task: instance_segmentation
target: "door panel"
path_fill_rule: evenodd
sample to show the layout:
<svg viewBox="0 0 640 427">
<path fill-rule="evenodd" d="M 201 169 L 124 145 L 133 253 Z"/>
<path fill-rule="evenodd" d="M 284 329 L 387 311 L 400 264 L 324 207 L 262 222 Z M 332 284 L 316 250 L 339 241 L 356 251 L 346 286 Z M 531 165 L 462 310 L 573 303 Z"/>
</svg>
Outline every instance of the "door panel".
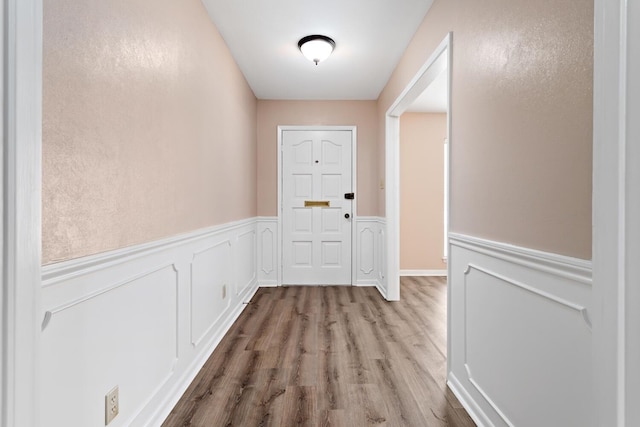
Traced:
<svg viewBox="0 0 640 427">
<path fill-rule="evenodd" d="M 341 228 L 342 221 L 340 216 L 342 209 L 336 208 L 324 208 L 320 210 L 321 218 L 321 233 L 341 233 Z"/>
<path fill-rule="evenodd" d="M 342 187 L 342 176 L 337 174 L 323 174 L 321 184 L 321 195 L 323 199 L 328 198 L 340 198 L 340 190 Z"/>
<path fill-rule="evenodd" d="M 313 223 L 312 212 L 307 208 L 293 208 L 292 211 L 293 214 L 292 219 L 292 232 L 299 234 L 303 233 L 307 233 L 311 234 L 313 231 Z"/>
<path fill-rule="evenodd" d="M 352 132 L 348 130 L 342 131 L 319 131 L 285 130 L 282 135 L 282 224 L 283 232 L 282 256 L 283 268 L 282 283 L 286 285 L 308 284 L 313 285 L 342 285 L 351 284 L 351 248 L 352 212 L 353 200 L 344 199 L 344 194 L 352 192 Z M 329 206 L 304 206 L 308 202 L 327 202 Z"/>
<path fill-rule="evenodd" d="M 294 182 L 294 196 L 297 198 L 308 198 L 312 197 L 312 188 L 313 176 L 309 174 L 293 174 L 292 178 Z"/>
</svg>

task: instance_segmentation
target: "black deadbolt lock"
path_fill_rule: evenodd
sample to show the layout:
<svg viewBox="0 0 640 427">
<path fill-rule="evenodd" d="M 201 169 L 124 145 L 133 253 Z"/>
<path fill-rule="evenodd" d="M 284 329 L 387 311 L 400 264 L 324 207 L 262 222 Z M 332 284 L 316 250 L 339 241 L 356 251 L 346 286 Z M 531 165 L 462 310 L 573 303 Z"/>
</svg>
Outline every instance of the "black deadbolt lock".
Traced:
<svg viewBox="0 0 640 427">
<path fill-rule="evenodd" d="M 345 193 L 344 195 L 345 199 L 353 200 L 355 197 L 354 193 Z"/>
<path fill-rule="evenodd" d="M 347 219 L 351 218 L 350 217 L 350 214 L 348 213 L 347 213 L 343 216 Z"/>
</svg>

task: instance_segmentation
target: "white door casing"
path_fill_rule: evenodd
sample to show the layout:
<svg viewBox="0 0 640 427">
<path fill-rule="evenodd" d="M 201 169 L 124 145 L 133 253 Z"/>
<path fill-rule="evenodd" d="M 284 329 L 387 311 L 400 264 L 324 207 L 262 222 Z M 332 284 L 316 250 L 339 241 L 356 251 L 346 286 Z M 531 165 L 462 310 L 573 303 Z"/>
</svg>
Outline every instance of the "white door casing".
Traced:
<svg viewBox="0 0 640 427">
<path fill-rule="evenodd" d="M 352 242 L 353 200 L 345 199 L 345 194 L 353 192 L 352 148 L 353 134 L 352 130 L 320 129 L 281 130 L 281 209 L 282 231 L 282 285 L 350 285 L 352 281 Z"/>
<path fill-rule="evenodd" d="M 593 353 L 596 414 L 594 425 L 617 427 L 640 425 L 640 369 L 637 362 L 640 356 L 640 289 L 638 285 L 640 249 L 640 192 L 637 185 L 640 174 L 640 129 L 637 118 L 640 114 L 640 85 L 637 77 L 640 70 L 640 49 L 638 25 L 640 21 L 640 6 L 638 2 L 622 0 L 595 0 L 594 5 L 594 103 L 593 179 Z"/>
<path fill-rule="evenodd" d="M 41 425 L 40 414 L 39 368 L 41 321 L 41 212 L 42 80 L 42 0 L 8 0 L 3 3 L 2 23 L 3 45 L 3 77 L 2 88 L 4 105 L 2 113 L 3 139 L 3 208 L 2 311 L 2 372 L 0 414 L 0 427 L 35 427 Z"/>
<path fill-rule="evenodd" d="M 386 256 L 387 264 L 386 293 L 385 298 L 390 301 L 396 301 L 400 299 L 400 196 L 399 192 L 400 170 L 399 152 L 400 130 L 400 117 L 420 94 L 431 84 L 440 73 L 446 70 L 447 76 L 447 142 L 448 173 L 445 179 L 445 184 L 449 190 L 449 194 L 445 203 L 445 209 L 449 217 L 451 211 L 449 203 L 451 188 L 449 184 L 449 179 L 451 175 L 451 161 L 450 152 L 452 143 L 451 126 L 451 93 L 452 71 L 452 33 L 448 33 L 389 108 L 385 116 L 385 211 L 387 234 Z M 447 236 L 449 231 L 450 222 L 447 220 Z M 446 274 L 450 276 L 450 270 Z"/>
</svg>

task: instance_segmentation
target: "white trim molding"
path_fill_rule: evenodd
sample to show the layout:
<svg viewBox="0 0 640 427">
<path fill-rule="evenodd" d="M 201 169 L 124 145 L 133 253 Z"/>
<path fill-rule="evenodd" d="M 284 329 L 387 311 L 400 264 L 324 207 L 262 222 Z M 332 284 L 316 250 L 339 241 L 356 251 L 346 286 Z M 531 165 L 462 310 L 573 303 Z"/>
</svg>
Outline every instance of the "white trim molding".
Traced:
<svg viewBox="0 0 640 427">
<path fill-rule="evenodd" d="M 40 307 L 41 225 L 41 140 L 42 104 L 42 0 L 7 0 L 3 5 L 2 23 L 3 37 L 3 119 L 3 217 L 2 304 L 2 368 L 1 415 L 0 424 L 4 427 L 32 427 L 40 425 L 38 408 L 40 396 L 39 389 L 38 361 L 40 341 L 39 316 Z"/>
<path fill-rule="evenodd" d="M 452 372 L 450 372 L 447 381 L 447 385 L 465 409 L 476 425 L 482 427 L 494 426 L 486 415 L 476 403 L 460 382 Z"/>
<path fill-rule="evenodd" d="M 589 425 L 595 414 L 591 399 L 594 387 L 591 356 L 592 334 L 591 312 L 592 306 L 591 262 L 457 233 L 449 233 L 451 255 L 449 267 L 450 322 L 451 326 L 448 383 L 478 425 L 496 426 L 547 425 L 551 419 L 553 425 Z"/>
<path fill-rule="evenodd" d="M 400 297 L 400 193 L 399 189 L 400 175 L 400 166 L 399 145 L 400 134 L 399 125 L 400 117 L 415 100 L 443 70 L 447 69 L 447 137 L 448 143 L 446 149 L 450 150 L 452 140 L 450 132 L 451 114 L 451 104 L 452 50 L 452 33 L 449 32 L 386 112 L 385 119 L 385 179 L 386 183 L 385 204 L 387 236 L 386 241 L 386 270 L 388 274 L 386 292 L 388 300 L 397 301 Z M 445 185 L 449 189 L 450 166 L 448 175 L 445 179 Z M 446 212 L 450 212 L 449 205 L 449 196 L 446 203 Z"/>
<path fill-rule="evenodd" d="M 402 277 L 410 276 L 419 277 L 447 277 L 447 269 L 431 270 L 424 270 L 416 269 L 418 270 L 407 269 L 403 269 L 405 270 L 400 270 L 399 275 Z"/>
<path fill-rule="evenodd" d="M 622 0 L 595 0 L 594 55 L 594 104 L 593 179 L 593 233 L 594 299 L 597 309 L 593 311 L 594 331 L 593 351 L 595 380 L 598 385 L 593 397 L 598 409 L 595 424 L 619 427 L 640 424 L 640 369 L 637 362 L 640 358 L 640 290 L 637 283 L 640 273 L 640 198 L 637 185 L 640 179 L 640 124 L 637 119 L 640 115 L 640 85 L 637 77 L 640 72 L 640 7 L 638 2 Z"/>
<path fill-rule="evenodd" d="M 509 244 L 451 232 L 449 235 L 449 243 L 502 259 L 508 262 L 545 271 L 555 275 L 561 276 L 571 280 L 588 285 L 592 284 L 592 262 L 588 260 L 584 260 L 541 251 Z"/>
<path fill-rule="evenodd" d="M 74 259 L 58 263 L 49 264 L 42 267 L 42 286 L 46 287 L 54 285 L 60 282 L 70 280 L 78 276 L 96 272 L 142 257 L 148 256 L 157 252 L 166 250 L 206 238 L 208 235 L 236 230 L 245 229 L 255 224 L 256 218 L 250 218 L 210 227 L 149 242 Z"/>
</svg>

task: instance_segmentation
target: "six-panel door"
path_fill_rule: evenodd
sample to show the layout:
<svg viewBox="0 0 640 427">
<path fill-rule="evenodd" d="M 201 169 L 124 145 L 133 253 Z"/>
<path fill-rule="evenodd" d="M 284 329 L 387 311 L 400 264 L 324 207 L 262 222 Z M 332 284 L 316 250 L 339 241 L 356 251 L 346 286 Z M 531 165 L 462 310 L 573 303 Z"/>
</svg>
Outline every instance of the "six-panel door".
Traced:
<svg viewBox="0 0 640 427">
<path fill-rule="evenodd" d="M 282 285 L 351 285 L 351 252 L 352 200 L 345 199 L 345 193 L 352 193 L 352 131 L 326 131 L 284 130 L 282 140 L 282 260 L 283 264 Z"/>
</svg>

